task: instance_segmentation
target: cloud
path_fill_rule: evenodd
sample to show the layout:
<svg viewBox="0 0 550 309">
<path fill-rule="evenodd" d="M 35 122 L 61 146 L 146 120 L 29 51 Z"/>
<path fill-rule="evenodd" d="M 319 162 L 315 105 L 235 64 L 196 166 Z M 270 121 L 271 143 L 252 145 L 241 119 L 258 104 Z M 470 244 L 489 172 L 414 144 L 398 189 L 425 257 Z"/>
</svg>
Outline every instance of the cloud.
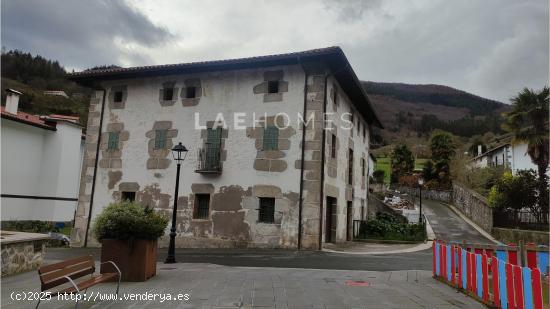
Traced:
<svg viewBox="0 0 550 309">
<path fill-rule="evenodd" d="M 173 38 L 167 29 L 153 24 L 144 14 L 132 8 L 122 1 L 88 1 L 54 0 L 49 1 L 33 0 L 17 1 L 13 0 L 1 1 L 2 15 L 1 26 L 2 45 L 9 49 L 15 48 L 44 56 L 51 59 L 57 59 L 67 67 L 80 69 L 103 64 L 116 64 L 129 65 L 151 61 L 149 56 L 142 50 L 166 44 Z"/>
<path fill-rule="evenodd" d="M 210 0 L 167 0 L 163 1 L 133 0 L 121 2 L 53 0 L 49 1 L 26 1 L 4 0 L 2 4 L 2 28 L 3 44 L 8 48 L 18 48 L 58 60 L 69 67 L 84 68 L 99 64 L 139 65 L 173 63 L 241 57 L 289 52 L 336 45 L 341 45 L 360 79 L 378 81 L 443 84 L 505 102 L 523 87 L 539 88 L 548 83 L 548 2 L 540 0 L 468 0 L 458 1 L 436 0 L 338 0 L 269 1 L 243 0 L 237 2 Z"/>
</svg>

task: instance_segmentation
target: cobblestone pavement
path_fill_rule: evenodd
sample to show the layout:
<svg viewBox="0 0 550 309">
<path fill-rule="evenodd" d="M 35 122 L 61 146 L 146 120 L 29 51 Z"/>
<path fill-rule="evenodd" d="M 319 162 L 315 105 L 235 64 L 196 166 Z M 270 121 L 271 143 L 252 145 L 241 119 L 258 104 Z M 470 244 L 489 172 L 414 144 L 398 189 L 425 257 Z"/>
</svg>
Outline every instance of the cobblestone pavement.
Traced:
<svg viewBox="0 0 550 309">
<path fill-rule="evenodd" d="M 197 263 L 182 263 L 166 265 L 159 263 L 156 277 L 142 283 L 122 283 L 120 296 L 125 297 L 126 293 L 171 293 L 175 298 L 177 293 L 188 293 L 190 297 L 188 301 L 166 301 L 162 303 L 158 300 L 108 301 L 84 301 L 79 304 L 79 308 L 277 308 L 408 308 L 485 308 L 481 304 L 448 286 L 433 279 L 430 271 L 392 271 L 384 272 L 275 268 L 235 267 Z M 39 291 L 39 279 L 35 271 L 2 279 L 2 308 L 34 308 L 35 302 L 10 300 L 12 292 Z M 73 308 L 74 303 L 55 299 L 41 303 L 40 308 Z M 104 283 L 91 288 L 86 293 L 112 293 L 115 288 L 115 283 Z"/>
</svg>

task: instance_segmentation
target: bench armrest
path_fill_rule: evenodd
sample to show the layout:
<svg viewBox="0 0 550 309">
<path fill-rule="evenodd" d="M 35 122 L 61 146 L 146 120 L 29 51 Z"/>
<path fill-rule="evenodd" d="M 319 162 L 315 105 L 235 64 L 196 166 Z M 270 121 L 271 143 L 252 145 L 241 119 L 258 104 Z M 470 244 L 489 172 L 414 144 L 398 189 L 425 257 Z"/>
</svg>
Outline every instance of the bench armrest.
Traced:
<svg viewBox="0 0 550 309">
<path fill-rule="evenodd" d="M 77 293 L 80 293 L 80 290 L 73 280 L 68 276 L 63 276 L 63 278 L 65 278 L 72 284 L 75 289 L 76 289 Z"/>
<path fill-rule="evenodd" d="M 113 261 L 109 260 L 110 261 L 103 262 L 99 264 L 102 265 L 108 263 L 112 264 L 116 269 L 118 271 L 119 277 L 120 278 L 122 274 L 121 273 L 120 269 L 119 268 Z"/>
</svg>

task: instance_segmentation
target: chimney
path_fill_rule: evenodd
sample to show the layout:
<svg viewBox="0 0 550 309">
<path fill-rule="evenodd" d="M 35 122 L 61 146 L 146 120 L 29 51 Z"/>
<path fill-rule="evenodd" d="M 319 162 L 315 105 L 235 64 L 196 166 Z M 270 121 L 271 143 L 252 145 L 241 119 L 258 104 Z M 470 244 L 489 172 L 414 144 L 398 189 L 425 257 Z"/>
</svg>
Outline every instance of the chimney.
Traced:
<svg viewBox="0 0 550 309">
<path fill-rule="evenodd" d="M 22 93 L 18 91 L 11 89 L 6 89 L 6 94 L 7 92 L 6 99 L 6 104 L 5 109 L 8 113 L 16 115 L 18 110 L 18 108 L 19 98 Z"/>
<path fill-rule="evenodd" d="M 478 150 L 477 148 L 478 152 L 478 155 L 481 155 L 482 153 L 482 145 L 478 145 Z"/>
</svg>

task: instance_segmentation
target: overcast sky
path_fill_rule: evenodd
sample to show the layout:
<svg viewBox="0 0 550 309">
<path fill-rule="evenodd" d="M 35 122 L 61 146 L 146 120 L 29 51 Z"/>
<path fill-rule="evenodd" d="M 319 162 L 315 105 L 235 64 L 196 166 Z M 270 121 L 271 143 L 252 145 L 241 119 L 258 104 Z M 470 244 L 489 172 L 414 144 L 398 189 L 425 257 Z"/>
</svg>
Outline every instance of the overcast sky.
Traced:
<svg viewBox="0 0 550 309">
<path fill-rule="evenodd" d="M 158 0 L 99 1 L 53 0 L 1 0 L 1 24 L 2 46 L 8 49 L 18 49 L 58 60 L 69 70 L 79 70 L 97 65 L 112 64 L 127 66 L 174 63 L 231 58 L 289 52 L 336 45 L 341 46 L 360 79 L 364 80 L 426 84 L 443 84 L 507 103 L 512 96 L 525 86 L 538 89 L 549 83 L 549 9 L 547 0 L 406 0 L 278 1 L 241 0 L 237 1 L 207 0 L 196 1 Z"/>
</svg>

